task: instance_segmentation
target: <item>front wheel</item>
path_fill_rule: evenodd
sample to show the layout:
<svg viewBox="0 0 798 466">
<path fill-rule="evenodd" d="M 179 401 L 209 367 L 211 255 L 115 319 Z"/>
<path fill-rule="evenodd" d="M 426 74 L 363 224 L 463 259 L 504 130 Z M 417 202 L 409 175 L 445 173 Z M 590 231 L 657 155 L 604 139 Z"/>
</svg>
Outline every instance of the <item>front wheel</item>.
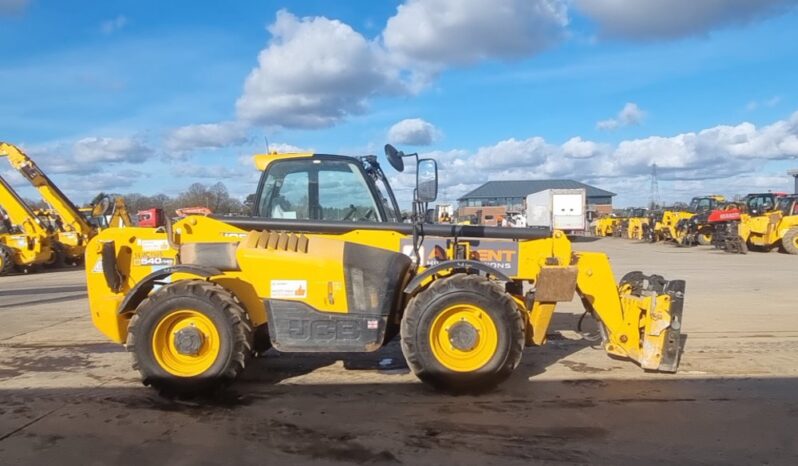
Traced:
<svg viewBox="0 0 798 466">
<path fill-rule="evenodd" d="M 414 297 L 408 305 L 401 326 L 401 339 L 402 349 L 409 366 L 420 380 L 444 391 L 460 393 L 476 393 L 492 388 L 507 378 L 519 364 L 524 346 L 524 325 L 522 316 L 512 299 L 498 284 L 477 275 L 456 274 L 449 277 L 438 280 Z"/>
<path fill-rule="evenodd" d="M 782 239 L 782 245 L 784 250 L 789 254 L 798 255 L 798 228 L 792 228 L 787 231 L 784 235 Z"/>
<path fill-rule="evenodd" d="M 133 367 L 140 372 L 143 383 L 157 389 L 167 395 L 189 396 L 207 394 L 232 382 L 244 368 L 247 358 L 251 355 L 252 329 L 247 315 L 231 293 L 219 285 L 201 280 L 184 280 L 165 286 L 154 293 L 141 304 L 130 323 L 126 347 L 133 355 Z"/>
</svg>

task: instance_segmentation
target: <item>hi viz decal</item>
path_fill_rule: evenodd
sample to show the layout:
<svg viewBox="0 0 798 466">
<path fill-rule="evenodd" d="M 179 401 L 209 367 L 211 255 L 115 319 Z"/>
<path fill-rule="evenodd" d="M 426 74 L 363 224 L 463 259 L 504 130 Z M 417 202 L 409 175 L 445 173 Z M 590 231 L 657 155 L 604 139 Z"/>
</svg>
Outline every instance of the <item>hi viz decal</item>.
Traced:
<svg viewBox="0 0 798 466">
<path fill-rule="evenodd" d="M 307 297 L 307 280 L 272 280 L 270 285 L 270 299 L 302 299 Z"/>
<path fill-rule="evenodd" d="M 506 274 L 513 275 L 518 273 L 518 246 L 516 242 L 499 240 L 461 240 L 470 244 L 470 250 L 475 260 L 482 262 Z M 422 258 L 420 265 L 426 267 L 432 267 L 439 263 L 435 253 L 435 246 L 441 248 L 444 252 L 448 250 L 449 240 L 430 238 L 425 238 L 420 248 L 419 253 Z M 412 239 L 401 239 L 401 249 L 402 253 L 412 258 L 413 252 Z"/>
</svg>

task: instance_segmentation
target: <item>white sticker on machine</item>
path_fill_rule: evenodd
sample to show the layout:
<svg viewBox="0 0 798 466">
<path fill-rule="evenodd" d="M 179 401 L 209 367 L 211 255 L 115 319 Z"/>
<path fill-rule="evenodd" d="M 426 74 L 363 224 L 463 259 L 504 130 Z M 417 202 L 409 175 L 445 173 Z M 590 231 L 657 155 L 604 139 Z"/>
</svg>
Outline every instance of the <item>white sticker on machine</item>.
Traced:
<svg viewBox="0 0 798 466">
<path fill-rule="evenodd" d="M 271 280 L 271 286 L 270 297 L 273 299 L 301 299 L 307 297 L 307 280 Z"/>
<path fill-rule="evenodd" d="M 166 251 L 170 248 L 167 240 L 138 240 L 137 242 L 143 252 Z"/>
</svg>

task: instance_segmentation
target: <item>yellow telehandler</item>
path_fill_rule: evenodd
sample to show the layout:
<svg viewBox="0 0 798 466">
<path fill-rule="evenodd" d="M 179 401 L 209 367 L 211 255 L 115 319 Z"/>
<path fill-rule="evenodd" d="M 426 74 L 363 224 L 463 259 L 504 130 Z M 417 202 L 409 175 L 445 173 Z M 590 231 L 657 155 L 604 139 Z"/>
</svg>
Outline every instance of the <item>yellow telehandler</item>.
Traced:
<svg viewBox="0 0 798 466">
<path fill-rule="evenodd" d="M 798 254 L 798 195 L 775 196 L 771 204 L 766 204 L 757 208 L 749 208 L 747 214 L 741 215 L 741 220 L 730 225 L 731 236 L 726 240 L 725 249 L 729 252 L 744 253 L 752 249 L 767 251 L 780 246 L 783 251 L 792 254 Z M 751 202 L 758 201 L 758 197 L 752 197 Z"/>
<path fill-rule="evenodd" d="M 697 214 L 714 210 L 725 201 L 725 197 L 721 195 L 709 195 L 701 197 L 694 197 L 686 208 L 667 208 L 650 216 L 646 238 L 649 242 L 656 242 L 661 240 L 672 241 L 679 245 L 683 245 L 689 232 L 689 220 Z M 705 230 L 698 237 L 698 243 L 704 245 L 711 244 L 711 230 Z"/>
<path fill-rule="evenodd" d="M 392 190 L 375 156 L 354 157 L 305 153 L 256 155 L 255 162 L 262 173 L 251 217 L 187 216 L 161 231 L 148 228 L 109 228 L 99 233 L 86 248 L 86 270 L 90 308 L 94 325 L 112 341 L 125 344 L 144 383 L 169 394 L 193 395 L 218 389 L 238 377 L 252 354 L 273 347 L 280 352 L 374 352 L 400 333 L 401 347 L 410 368 L 424 382 L 448 392 L 478 392 L 499 384 L 518 366 L 525 345 L 543 345 L 556 304 L 578 296 L 589 314 L 598 320 L 605 351 L 615 357 L 631 359 L 645 370 L 675 372 L 678 368 L 685 282 L 633 271 L 616 283 L 606 254 L 574 251 L 563 232 L 478 226 L 423 223 L 427 205 L 437 198 L 437 163 L 402 153 L 386 144 L 386 158 L 401 173 L 406 157 L 415 157 L 416 179 L 411 222 L 403 222 Z"/>
<path fill-rule="evenodd" d="M 36 214 L 1 176 L 0 178 L 0 210 L 6 213 L 0 216 L 2 224 L 0 231 L 0 276 L 9 274 L 15 269 L 22 272 L 28 272 L 41 265 L 55 265 L 60 261 L 61 248 L 50 231 Z"/>
<path fill-rule="evenodd" d="M 63 246 L 65 262 L 74 265 L 80 263 L 83 259 L 85 247 L 91 237 L 93 237 L 97 230 L 89 224 L 80 211 L 72 202 L 43 172 L 25 153 L 15 146 L 4 142 L 0 142 L 0 157 L 6 157 L 11 165 L 36 188 L 43 200 L 56 211 L 60 220 L 59 229 L 57 233 L 58 242 Z"/>
</svg>

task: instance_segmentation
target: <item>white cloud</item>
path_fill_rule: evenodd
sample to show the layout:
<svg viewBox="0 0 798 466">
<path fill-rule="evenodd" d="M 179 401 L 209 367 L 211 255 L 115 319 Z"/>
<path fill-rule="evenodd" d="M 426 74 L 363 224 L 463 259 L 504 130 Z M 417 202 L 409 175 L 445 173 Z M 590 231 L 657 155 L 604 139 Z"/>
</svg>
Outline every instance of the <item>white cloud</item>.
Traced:
<svg viewBox="0 0 798 466">
<path fill-rule="evenodd" d="M 9 15 L 21 13 L 27 7 L 31 0 L 0 0 L 0 16 L 5 15 Z"/>
<path fill-rule="evenodd" d="M 669 39 L 702 34 L 714 29 L 731 25 L 745 24 L 762 18 L 781 13 L 795 6 L 796 0 L 575 0 L 575 7 L 598 23 L 601 35 L 616 38 L 646 40 Z"/>
<path fill-rule="evenodd" d="M 63 183 L 64 189 L 79 192 L 85 195 L 85 193 L 93 193 L 101 191 L 111 191 L 118 192 L 124 188 L 128 188 L 141 179 L 147 176 L 145 173 L 135 170 L 115 170 L 111 172 L 103 172 L 95 173 L 91 176 L 74 177 Z"/>
<path fill-rule="evenodd" d="M 604 145 L 591 141 L 584 140 L 580 137 L 573 137 L 566 142 L 562 146 L 563 155 L 570 158 L 581 159 L 591 158 L 601 154 L 605 149 Z"/>
<path fill-rule="evenodd" d="M 205 148 L 220 148 L 244 144 L 248 141 L 247 131 L 245 126 L 236 122 L 221 122 L 223 123 L 201 124 L 184 126 L 171 131 L 165 136 L 164 145 L 168 150 L 182 152 Z"/>
<path fill-rule="evenodd" d="M 778 105 L 782 100 L 781 96 L 774 96 L 764 100 L 755 100 L 749 101 L 746 106 L 746 110 L 753 111 L 759 108 L 772 108 Z"/>
<path fill-rule="evenodd" d="M 393 144 L 401 144 L 422 146 L 431 144 L 438 141 L 442 136 L 442 132 L 432 124 L 422 119 L 416 118 L 411 119 L 405 119 L 393 125 L 388 132 L 388 141 Z"/>
<path fill-rule="evenodd" d="M 397 8 L 397 14 L 389 19 L 383 34 L 383 39 L 386 49 L 403 64 L 437 71 L 448 66 L 472 64 L 485 59 L 518 59 L 538 53 L 559 41 L 565 34 L 565 28 L 568 23 L 566 2 L 562 0 L 408 0 Z"/>
<path fill-rule="evenodd" d="M 534 55 L 563 39 L 567 22 L 567 0 L 407 0 L 389 20 L 383 32 L 377 39 L 369 40 L 344 22 L 324 17 L 298 17 L 285 10 L 278 11 L 275 22 L 267 28 L 272 38 L 258 56 L 258 66 L 251 71 L 244 84 L 244 90 L 236 103 L 237 118 L 247 124 L 293 128 L 326 128 L 366 111 L 370 98 L 419 91 L 434 74 L 448 67 L 467 65 L 490 59 L 518 59 Z"/>
<path fill-rule="evenodd" d="M 646 114 L 636 103 L 626 103 L 622 110 L 618 113 L 616 117 L 597 122 L 596 127 L 601 130 L 614 130 L 622 127 L 642 124 Z"/>
<path fill-rule="evenodd" d="M 258 59 L 259 65 L 247 76 L 243 94 L 236 103 L 238 118 L 253 124 L 301 128 L 319 128 L 332 126 L 350 115 L 361 113 L 366 109 L 368 98 L 378 94 L 394 92 L 401 89 L 398 79 L 386 62 L 382 50 L 346 24 L 323 17 L 298 18 L 285 10 L 277 12 L 276 21 L 267 28 L 273 37 L 266 48 L 260 52 Z"/>
<path fill-rule="evenodd" d="M 658 164 L 660 180 L 679 186 L 660 193 L 662 197 L 671 196 L 671 200 L 683 199 L 695 194 L 716 191 L 730 195 L 765 189 L 781 189 L 788 184 L 787 176 L 760 172 L 771 161 L 798 159 L 798 111 L 788 118 L 761 127 L 745 122 L 735 125 L 721 125 L 694 132 L 684 133 L 666 137 L 656 136 L 623 141 L 614 146 L 574 137 L 560 145 L 550 143 L 540 137 L 504 140 L 474 151 L 457 150 L 429 152 L 422 155 L 438 159 L 441 190 L 450 201 L 489 180 L 507 180 L 563 178 L 583 181 L 620 193 L 622 202 L 628 204 L 644 204 L 648 199 L 640 200 L 641 186 L 647 194 L 648 178 L 653 163 Z M 405 200 L 409 199 L 414 180 L 411 172 L 394 176 L 397 188 Z"/>
<path fill-rule="evenodd" d="M 128 21 L 127 16 L 119 15 L 112 19 L 106 20 L 101 23 L 100 27 L 100 31 L 104 34 L 109 35 L 125 27 Z"/>
<path fill-rule="evenodd" d="M 153 151 L 141 141 L 135 138 L 129 137 L 116 138 L 94 137 L 89 137 L 78 140 L 73 147 L 74 160 L 79 163 L 108 162 L 116 162 L 141 163 L 153 155 Z"/>
<path fill-rule="evenodd" d="M 183 177 L 203 178 L 219 180 L 219 179 L 242 178 L 247 177 L 248 171 L 230 168 L 226 166 L 212 166 L 184 163 L 173 165 L 172 171 L 176 176 Z"/>
<path fill-rule="evenodd" d="M 278 143 L 269 143 L 268 149 L 270 152 L 285 153 L 298 153 L 313 152 L 313 149 L 304 148 L 290 144 L 277 142 Z"/>
</svg>

